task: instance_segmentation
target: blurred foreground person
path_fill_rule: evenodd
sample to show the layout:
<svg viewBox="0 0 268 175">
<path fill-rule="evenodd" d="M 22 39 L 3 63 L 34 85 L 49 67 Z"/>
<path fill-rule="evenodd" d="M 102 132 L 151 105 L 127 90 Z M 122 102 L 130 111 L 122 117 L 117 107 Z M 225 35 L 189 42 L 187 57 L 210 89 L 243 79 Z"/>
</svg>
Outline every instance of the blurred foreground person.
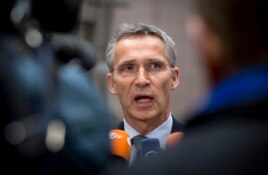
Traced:
<svg viewBox="0 0 268 175">
<path fill-rule="evenodd" d="M 251 174 L 268 174 L 268 148 L 268 72 L 268 26 L 267 13 L 268 1 L 264 0 L 193 0 L 194 13 L 189 16 L 187 23 L 187 31 L 195 43 L 202 59 L 207 69 L 211 85 L 211 91 L 201 102 L 201 106 L 190 118 L 187 124 L 184 136 L 180 143 L 175 146 L 175 148 L 163 154 L 158 161 L 146 162 L 142 162 L 131 168 L 125 173 L 115 173 L 118 174 L 140 174 L 153 175 L 176 174 L 184 175 L 187 174 L 195 175 L 202 174 L 229 174 L 240 175 Z"/>
<path fill-rule="evenodd" d="M 1 137 L 1 162 L 3 162 L 2 171 L 11 174 L 19 173 L 26 174 L 99 174 L 106 165 L 107 158 L 110 154 L 110 150 L 108 134 L 110 129 L 110 121 L 105 103 L 88 76 L 88 70 L 94 66 L 95 60 L 94 50 L 89 43 L 81 42 L 72 37 L 50 37 L 55 32 L 65 34 L 72 31 L 76 24 L 81 1 L 57 0 L 0 0 L 0 7 L 0 95 Z M 68 63 L 76 60 L 76 64 Z"/>
</svg>

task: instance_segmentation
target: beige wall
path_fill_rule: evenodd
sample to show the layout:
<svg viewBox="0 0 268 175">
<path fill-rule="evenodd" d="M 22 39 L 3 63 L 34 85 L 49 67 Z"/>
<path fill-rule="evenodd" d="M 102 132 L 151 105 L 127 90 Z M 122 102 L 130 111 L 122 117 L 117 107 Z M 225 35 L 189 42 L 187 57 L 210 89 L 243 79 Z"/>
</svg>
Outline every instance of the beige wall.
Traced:
<svg viewBox="0 0 268 175">
<path fill-rule="evenodd" d="M 107 71 L 106 64 L 102 61 L 105 57 L 105 48 L 108 39 L 114 31 L 121 23 L 128 22 L 143 22 L 156 25 L 165 31 L 174 39 L 178 56 L 177 61 L 177 65 L 180 69 L 180 83 L 178 88 L 172 93 L 171 102 L 171 106 L 172 112 L 176 118 L 183 119 L 186 113 L 191 112 L 193 104 L 197 102 L 198 98 L 204 93 L 207 85 L 207 81 L 204 77 L 205 73 L 203 68 L 198 59 L 188 38 L 187 37 L 184 29 L 185 17 L 188 12 L 187 3 L 186 5 L 187 0 L 127 0 L 125 4 L 114 6 L 97 6 L 91 7 L 91 12 L 85 10 L 90 8 L 84 6 L 83 11 L 83 20 L 95 20 L 96 24 L 94 38 L 92 42 L 97 47 L 99 63 L 95 68 L 93 72 L 96 82 L 104 93 L 105 93 L 112 113 L 117 119 L 121 119 L 122 115 L 120 106 L 116 96 L 110 94 L 105 87 L 105 75 Z M 88 4 L 92 6 L 89 2 Z"/>
</svg>

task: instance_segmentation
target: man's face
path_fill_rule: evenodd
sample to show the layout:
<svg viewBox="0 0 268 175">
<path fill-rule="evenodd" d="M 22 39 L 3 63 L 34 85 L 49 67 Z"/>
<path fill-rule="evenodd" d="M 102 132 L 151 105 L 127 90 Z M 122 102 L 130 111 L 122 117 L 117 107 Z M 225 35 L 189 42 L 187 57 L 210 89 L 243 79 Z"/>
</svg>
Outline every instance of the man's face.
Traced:
<svg viewBox="0 0 268 175">
<path fill-rule="evenodd" d="M 165 121 L 170 111 L 169 101 L 171 90 L 173 90 L 177 87 L 179 72 L 178 68 L 170 68 L 164 45 L 160 38 L 153 36 L 129 36 L 121 39 L 117 44 L 115 51 L 115 58 L 113 64 L 113 72 L 107 74 L 107 79 L 110 91 L 114 94 L 118 95 L 120 103 L 121 103 L 125 119 L 131 124 L 135 123 L 137 121 L 143 121 L 150 120 L 159 123 Z"/>
</svg>

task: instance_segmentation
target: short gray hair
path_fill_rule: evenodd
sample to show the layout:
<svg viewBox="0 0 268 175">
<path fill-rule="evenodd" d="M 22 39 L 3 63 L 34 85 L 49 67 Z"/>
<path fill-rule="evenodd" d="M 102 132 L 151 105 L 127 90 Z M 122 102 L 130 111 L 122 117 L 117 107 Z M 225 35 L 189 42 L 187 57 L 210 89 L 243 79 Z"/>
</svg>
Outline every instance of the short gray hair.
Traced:
<svg viewBox="0 0 268 175">
<path fill-rule="evenodd" d="M 170 36 L 167 35 L 164 31 L 157 27 L 156 26 L 143 23 L 132 23 L 134 24 L 123 23 L 111 38 L 108 43 L 106 50 L 106 58 L 108 67 L 110 71 L 113 71 L 112 63 L 113 65 L 116 44 L 123 38 L 128 36 L 143 35 L 150 35 L 159 37 L 163 42 L 164 44 L 168 59 L 169 63 L 171 67 L 175 67 L 176 61 L 176 56 L 175 43 Z"/>
</svg>

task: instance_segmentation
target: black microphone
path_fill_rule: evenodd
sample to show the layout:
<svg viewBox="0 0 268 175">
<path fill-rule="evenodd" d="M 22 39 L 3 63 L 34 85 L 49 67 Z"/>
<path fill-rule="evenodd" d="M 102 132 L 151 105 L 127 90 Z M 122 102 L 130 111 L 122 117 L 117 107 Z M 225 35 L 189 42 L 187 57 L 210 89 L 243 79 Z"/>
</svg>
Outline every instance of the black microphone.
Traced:
<svg viewBox="0 0 268 175">
<path fill-rule="evenodd" d="M 51 43 L 55 51 L 57 57 L 60 61 L 64 63 L 68 63 L 70 61 L 75 59 L 79 61 L 82 66 L 83 67 L 87 70 L 89 70 L 93 68 L 96 62 L 96 52 L 94 48 L 91 43 L 84 41 L 82 41 L 75 37 L 70 35 L 60 35 L 58 36 L 54 36 L 52 39 Z"/>
<path fill-rule="evenodd" d="M 155 138 L 146 138 L 142 140 L 141 145 L 141 152 L 143 159 L 147 160 L 154 159 L 156 158 L 158 154 L 161 150 L 159 140 Z"/>
</svg>

